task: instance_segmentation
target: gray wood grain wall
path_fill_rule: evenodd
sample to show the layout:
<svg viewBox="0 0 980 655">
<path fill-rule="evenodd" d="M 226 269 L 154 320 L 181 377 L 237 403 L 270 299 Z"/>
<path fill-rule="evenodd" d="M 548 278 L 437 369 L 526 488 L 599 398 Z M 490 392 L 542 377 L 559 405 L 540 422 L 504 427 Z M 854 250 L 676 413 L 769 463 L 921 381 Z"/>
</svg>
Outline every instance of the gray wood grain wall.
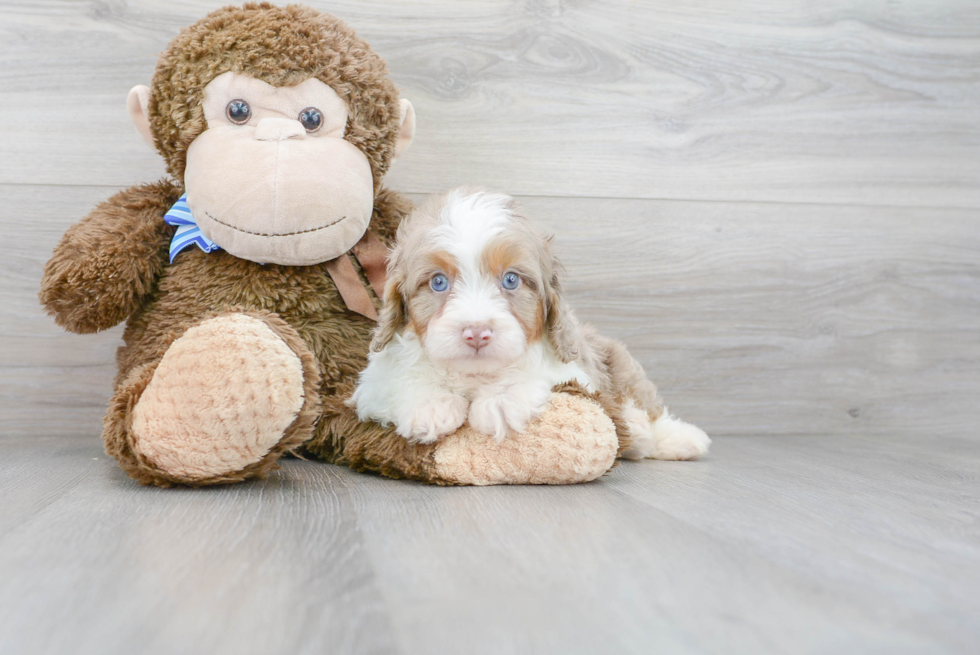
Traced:
<svg viewBox="0 0 980 655">
<path fill-rule="evenodd" d="M 973 415 L 980 386 L 980 8 L 976 0 L 891 1 L 819 0 L 563 2 L 341 0 L 309 3 L 346 18 L 388 60 L 393 78 L 418 111 L 418 139 L 388 177 L 390 186 L 419 196 L 469 182 L 515 193 L 554 234 L 570 274 L 568 285 L 579 314 L 629 345 L 659 383 L 673 410 L 718 435 L 937 434 L 976 438 Z M 0 7 L 0 207 L 5 249 L 0 261 L 0 414 L 5 434 L 98 434 L 120 330 L 85 337 L 63 334 L 36 304 L 40 269 L 63 230 L 116 189 L 163 176 L 161 159 L 141 143 L 125 116 L 126 91 L 150 79 L 157 55 L 178 30 L 224 2 L 84 0 L 5 0 Z"/>
</svg>

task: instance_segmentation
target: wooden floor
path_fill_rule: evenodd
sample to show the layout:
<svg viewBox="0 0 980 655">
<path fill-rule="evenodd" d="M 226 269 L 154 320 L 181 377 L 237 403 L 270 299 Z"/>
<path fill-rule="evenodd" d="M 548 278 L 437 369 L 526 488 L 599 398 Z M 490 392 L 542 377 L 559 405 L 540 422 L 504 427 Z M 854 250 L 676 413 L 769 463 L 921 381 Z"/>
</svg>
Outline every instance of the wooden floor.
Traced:
<svg viewBox="0 0 980 655">
<path fill-rule="evenodd" d="M 293 460 L 266 482 L 206 490 L 161 490 L 136 486 L 104 455 L 97 439 L 41 438 L 0 440 L 0 650 L 4 654 L 257 653 L 976 653 L 980 642 L 980 457 L 974 443 L 942 438 L 732 437 L 718 440 L 712 457 L 700 463 L 627 462 L 596 483 L 571 487 L 439 488 L 382 479 L 327 465 Z"/>
<path fill-rule="evenodd" d="M 711 0 L 307 0 L 349 21 L 389 63 L 393 80 L 418 111 L 418 138 L 385 182 L 417 199 L 462 183 L 488 186 L 514 194 L 551 232 L 569 275 L 566 289 L 578 314 L 626 343 L 651 374 L 674 411 L 716 438 L 711 459 L 696 464 L 630 463 L 595 484 L 566 488 L 431 489 L 294 459 L 266 482 L 209 490 L 160 490 L 135 487 L 103 453 L 98 439 L 121 329 L 83 337 L 63 333 L 37 305 L 41 269 L 64 230 L 117 190 L 163 176 L 162 159 L 141 142 L 125 113 L 126 92 L 150 80 L 158 55 L 178 30 L 229 0 L 4 0 L 0 5 L 0 280 L 0 655 L 52 653 L 725 653 L 980 653 L 980 203 L 980 6 L 976 0 L 755 0 L 746 3 Z"/>
</svg>

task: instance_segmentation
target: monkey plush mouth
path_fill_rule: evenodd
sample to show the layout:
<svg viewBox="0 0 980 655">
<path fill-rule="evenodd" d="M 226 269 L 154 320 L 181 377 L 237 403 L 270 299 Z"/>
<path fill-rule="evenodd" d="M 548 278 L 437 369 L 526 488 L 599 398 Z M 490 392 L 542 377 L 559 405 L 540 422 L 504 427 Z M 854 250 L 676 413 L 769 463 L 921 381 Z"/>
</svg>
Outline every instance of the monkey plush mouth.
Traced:
<svg viewBox="0 0 980 655">
<path fill-rule="evenodd" d="M 282 233 L 265 233 L 247 230 L 236 226 L 218 219 L 205 210 L 205 213 L 210 219 L 219 224 L 242 233 L 256 236 L 267 237 L 285 237 L 311 233 L 326 229 L 346 220 L 347 216 L 343 216 L 327 224 L 317 227 L 292 232 Z"/>
</svg>

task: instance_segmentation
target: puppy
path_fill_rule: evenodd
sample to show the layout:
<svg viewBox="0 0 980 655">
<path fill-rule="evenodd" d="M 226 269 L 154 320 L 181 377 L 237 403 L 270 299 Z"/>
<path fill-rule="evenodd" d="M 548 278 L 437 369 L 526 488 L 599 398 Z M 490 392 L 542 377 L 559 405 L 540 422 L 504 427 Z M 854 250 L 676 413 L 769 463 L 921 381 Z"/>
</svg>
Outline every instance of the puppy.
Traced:
<svg viewBox="0 0 980 655">
<path fill-rule="evenodd" d="M 669 415 L 653 384 L 621 343 L 602 337 L 575 319 L 561 292 L 561 265 L 550 253 L 550 243 L 532 225 L 514 199 L 502 194 L 460 188 L 419 207 L 400 226 L 389 264 L 384 304 L 371 346 L 369 361 L 348 404 L 356 409 L 360 419 L 395 425 L 397 433 L 414 442 L 429 443 L 455 431 L 468 420 L 472 428 L 501 440 L 511 431 L 520 432 L 545 409 L 555 385 L 573 380 L 590 392 L 599 392 L 612 401 L 619 430 L 626 430 L 629 446 L 623 457 L 692 460 L 707 452 L 710 440 L 704 432 Z"/>
</svg>

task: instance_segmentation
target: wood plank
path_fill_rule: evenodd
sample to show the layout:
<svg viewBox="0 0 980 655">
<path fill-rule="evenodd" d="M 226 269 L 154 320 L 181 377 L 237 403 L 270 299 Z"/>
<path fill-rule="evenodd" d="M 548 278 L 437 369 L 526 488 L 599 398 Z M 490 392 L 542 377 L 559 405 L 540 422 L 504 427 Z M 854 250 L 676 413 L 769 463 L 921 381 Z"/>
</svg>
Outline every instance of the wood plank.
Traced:
<svg viewBox="0 0 980 655">
<path fill-rule="evenodd" d="M 980 207 L 980 13 L 974 0 L 902 1 L 866 4 L 852 0 L 732 3 L 703 0 L 692 2 L 491 2 L 484 0 L 414 2 L 340 0 L 310 3 L 347 18 L 388 60 L 396 83 L 418 108 L 418 142 L 391 175 L 392 186 L 414 192 L 435 192 L 464 182 L 500 187 L 521 195 L 740 200 Z M 146 0 L 137 4 L 10 0 L 0 16 L 0 80 L 5 92 L 0 108 L 0 182 L 123 186 L 161 176 L 161 160 L 138 140 L 123 110 L 127 89 L 150 79 L 156 57 L 176 31 L 225 1 Z"/>
<path fill-rule="evenodd" d="M 556 246 L 568 270 L 568 292 L 580 317 L 627 344 L 660 387 L 673 411 L 715 434 L 930 434 L 979 438 L 973 416 L 980 383 L 980 236 L 975 211 L 770 204 L 543 198 L 525 198 L 528 213 L 556 235 Z M 119 329 L 83 337 L 63 333 L 37 305 L 36 292 L 42 266 L 61 233 L 111 189 L 0 186 L 10 216 L 36 228 L 21 235 L 0 265 L 6 284 L 0 290 L 0 407 L 8 434 L 95 434 L 109 393 Z"/>
<path fill-rule="evenodd" d="M 0 634 L 3 653 L 148 653 L 192 652 L 347 653 L 653 653 L 972 653 L 980 639 L 976 590 L 980 574 L 976 501 L 980 485 L 976 444 L 941 438 L 874 438 L 742 437 L 719 440 L 711 458 L 700 463 L 629 462 L 595 483 L 570 487 L 439 488 L 377 478 L 322 464 L 292 460 L 265 482 L 202 490 L 143 489 L 125 477 L 99 450 L 98 441 L 73 438 L 9 439 L 0 442 Z"/>
<path fill-rule="evenodd" d="M 377 521 L 364 530 L 387 585 L 399 632 L 411 652 L 830 652 L 844 644 L 854 652 L 944 652 L 968 651 L 978 635 L 975 592 L 980 555 L 973 537 L 928 512 L 908 515 L 901 504 L 875 504 L 878 524 L 900 523 L 919 538 L 888 551 L 881 547 L 893 543 L 888 534 L 865 535 L 860 548 L 844 553 L 834 540 L 851 536 L 852 526 L 833 522 L 839 516 L 847 517 L 853 497 L 836 492 L 836 485 L 876 499 L 902 487 L 905 473 L 928 478 L 937 488 L 945 466 L 930 467 L 926 449 L 911 447 L 927 461 L 927 472 L 917 472 L 918 458 L 890 468 L 885 489 L 878 490 L 851 467 L 816 484 L 792 482 L 788 473 L 770 483 L 758 459 L 781 461 L 784 451 L 797 451 L 803 463 L 822 459 L 828 469 L 853 455 L 850 439 L 723 439 L 710 461 L 696 464 L 649 462 L 625 465 L 594 486 L 551 489 L 493 489 L 489 499 L 482 489 L 427 490 L 430 502 L 406 496 L 402 488 L 370 480 L 354 501 Z M 800 517 L 795 509 L 725 494 L 730 485 L 768 488 L 770 495 L 808 496 L 824 513 Z M 961 510 L 974 517 L 968 494 L 977 490 L 977 476 L 970 475 L 970 482 L 942 496 L 951 516 Z M 812 566 L 787 565 L 794 547 L 822 527 L 825 531 L 809 545 Z M 749 515 L 758 522 L 759 536 L 752 542 L 728 527 Z M 622 491 L 631 502 L 595 490 L 600 485 Z M 923 573 L 914 568 L 928 551 L 935 559 Z M 881 438 L 869 454 L 886 452 L 890 442 Z M 701 491 L 686 503 L 682 498 L 692 486 Z M 887 561 L 873 567 L 866 560 L 876 555 Z M 837 565 L 838 575 L 823 575 Z M 400 566 L 403 557 L 415 566 Z M 707 531 L 721 517 L 721 526 Z"/>
<path fill-rule="evenodd" d="M 278 475 L 266 482 L 205 491 L 145 489 L 128 480 L 94 438 L 79 448 L 80 439 L 3 441 L 0 483 L 5 498 L 0 535 L 0 608 L 0 651 L 12 654 L 70 652 L 79 654 L 204 652 L 322 653 L 324 643 L 335 653 L 387 653 L 395 650 L 389 618 L 345 490 L 332 482 L 328 467 L 298 467 L 287 480 Z"/>
<path fill-rule="evenodd" d="M 624 466 L 621 475 L 608 476 L 609 484 L 638 500 L 697 525 L 699 529 L 739 547 L 757 549 L 782 565 L 846 585 L 857 577 L 874 576 L 876 585 L 897 598 L 914 599 L 920 604 L 946 603 L 963 609 L 977 606 L 976 590 L 980 588 L 980 525 L 974 501 L 979 482 L 980 456 L 976 442 L 923 435 L 897 438 L 827 437 L 772 439 L 740 439 L 731 451 L 726 442 L 702 469 L 679 467 L 668 476 L 652 476 L 642 467 Z M 722 498 L 738 511 L 707 511 Z M 973 620 L 960 611 L 942 619 L 963 624 Z M 727 470 L 719 479 L 714 477 L 715 467 Z M 777 530 L 772 529 L 774 515 L 780 516 Z M 933 524 L 925 529 L 923 519 Z M 834 539 L 827 539 L 828 528 Z"/>
</svg>

